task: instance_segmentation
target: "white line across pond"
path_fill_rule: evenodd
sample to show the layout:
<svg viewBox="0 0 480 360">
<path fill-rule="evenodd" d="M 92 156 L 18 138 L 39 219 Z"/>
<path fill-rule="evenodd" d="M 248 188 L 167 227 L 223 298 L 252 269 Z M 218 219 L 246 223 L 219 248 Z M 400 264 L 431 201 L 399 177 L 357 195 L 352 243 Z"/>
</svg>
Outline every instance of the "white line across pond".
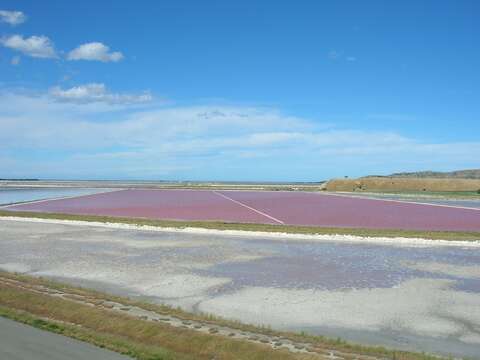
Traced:
<svg viewBox="0 0 480 360">
<path fill-rule="evenodd" d="M 278 219 L 263 212 L 249 206 L 243 203 L 233 199 L 227 196 L 216 191 L 211 191 L 214 193 L 219 196 L 220 196 L 237 204 L 255 212 L 272 220 L 280 224 L 284 225 L 285 223 L 282 221 Z"/>
</svg>

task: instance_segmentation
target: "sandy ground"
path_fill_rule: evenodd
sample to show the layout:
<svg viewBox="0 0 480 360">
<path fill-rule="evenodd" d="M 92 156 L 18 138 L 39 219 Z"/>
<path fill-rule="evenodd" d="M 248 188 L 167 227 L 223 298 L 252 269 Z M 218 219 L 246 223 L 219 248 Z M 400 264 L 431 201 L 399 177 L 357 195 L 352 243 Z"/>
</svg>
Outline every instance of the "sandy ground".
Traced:
<svg viewBox="0 0 480 360">
<path fill-rule="evenodd" d="M 390 239 L 368 239 L 361 243 L 357 237 L 293 236 L 237 232 L 160 231 L 147 228 L 142 230 L 109 224 L 100 226 L 52 221 L 17 221 L 3 219 L 0 223 L 0 269 L 52 277 L 124 295 L 141 297 L 195 311 L 202 311 L 261 325 L 267 324 L 279 329 L 301 330 L 375 344 L 475 358 L 480 352 L 480 250 L 477 243 L 434 243 L 422 239 L 402 240 L 393 247 Z"/>
</svg>

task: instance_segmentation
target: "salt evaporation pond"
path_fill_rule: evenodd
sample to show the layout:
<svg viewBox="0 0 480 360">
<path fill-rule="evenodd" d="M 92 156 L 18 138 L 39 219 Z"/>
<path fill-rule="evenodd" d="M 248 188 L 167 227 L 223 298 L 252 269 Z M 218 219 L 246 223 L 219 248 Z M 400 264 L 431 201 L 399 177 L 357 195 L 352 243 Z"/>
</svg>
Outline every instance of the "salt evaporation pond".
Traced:
<svg viewBox="0 0 480 360">
<path fill-rule="evenodd" d="M 114 293 L 182 307 L 187 310 L 204 312 L 259 325 L 268 325 L 276 329 L 302 331 L 342 338 L 356 342 L 477 359 L 480 352 L 480 245 L 438 246 L 364 244 L 332 241 L 313 241 L 180 232 L 160 232 L 87 226 L 0 220 L 0 269 L 53 278 Z"/>
<path fill-rule="evenodd" d="M 0 187 L 0 205 L 5 205 L 39 200 L 59 198 L 77 196 L 88 195 L 110 191 L 109 189 L 96 188 L 52 187 Z"/>
</svg>

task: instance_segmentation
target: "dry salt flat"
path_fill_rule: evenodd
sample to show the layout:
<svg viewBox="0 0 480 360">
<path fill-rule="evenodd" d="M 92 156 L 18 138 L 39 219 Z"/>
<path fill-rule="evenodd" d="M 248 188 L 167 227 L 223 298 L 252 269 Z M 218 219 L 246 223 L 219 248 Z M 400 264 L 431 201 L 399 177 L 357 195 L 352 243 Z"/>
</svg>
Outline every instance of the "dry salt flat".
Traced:
<svg viewBox="0 0 480 360">
<path fill-rule="evenodd" d="M 50 277 L 115 293 L 183 307 L 187 310 L 208 312 L 249 323 L 340 337 L 353 341 L 448 355 L 477 358 L 480 353 L 480 248 L 478 243 L 449 242 L 434 242 L 421 239 L 362 239 L 357 237 L 313 236 L 294 236 L 233 232 L 137 228 L 119 225 L 3 218 L 0 222 L 0 269 Z"/>
</svg>

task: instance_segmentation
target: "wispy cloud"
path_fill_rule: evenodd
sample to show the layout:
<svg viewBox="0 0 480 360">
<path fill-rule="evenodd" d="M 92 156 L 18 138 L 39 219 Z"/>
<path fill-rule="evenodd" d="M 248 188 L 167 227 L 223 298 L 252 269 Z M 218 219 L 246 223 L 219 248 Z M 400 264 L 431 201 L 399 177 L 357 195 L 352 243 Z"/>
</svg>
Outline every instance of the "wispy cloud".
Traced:
<svg viewBox="0 0 480 360">
<path fill-rule="evenodd" d="M 69 60 L 85 60 L 90 61 L 113 62 L 117 62 L 123 59 L 124 55 L 120 52 L 110 52 L 110 48 L 102 43 L 98 42 L 91 42 L 79 46 L 73 50 L 68 53 L 67 58 Z"/>
<path fill-rule="evenodd" d="M 56 99 L 61 101 L 79 103 L 87 103 L 102 102 L 110 104 L 127 104 L 144 103 L 152 101 L 153 97 L 150 93 L 146 92 L 142 94 L 122 94 L 109 92 L 103 83 L 92 83 L 74 87 L 67 89 L 63 89 L 59 87 L 53 87 L 50 91 L 50 95 Z"/>
<path fill-rule="evenodd" d="M 330 50 L 327 55 L 330 60 L 334 61 L 345 60 L 349 62 L 353 62 L 357 61 L 357 58 L 356 57 L 351 55 L 347 56 L 346 57 L 342 51 L 334 50 Z"/>
<path fill-rule="evenodd" d="M 15 56 L 13 57 L 12 58 L 10 62 L 12 66 L 13 65 L 16 66 L 20 64 L 21 59 L 20 56 Z"/>
<path fill-rule="evenodd" d="M 0 22 L 8 23 L 9 24 L 13 26 L 18 25 L 26 21 L 27 18 L 23 12 L 19 11 L 14 11 L 0 10 Z"/>
<path fill-rule="evenodd" d="M 31 57 L 40 58 L 57 58 L 58 56 L 56 52 L 53 44 L 49 38 L 45 36 L 32 36 L 28 38 L 25 38 L 21 35 L 10 35 L 12 36 L 7 36 L 0 39 L 0 44 L 8 48 L 21 52 L 26 55 Z"/>
<path fill-rule="evenodd" d="M 331 60 L 335 60 L 339 59 L 342 55 L 341 53 L 336 50 L 330 50 L 328 53 L 328 58 Z"/>
<path fill-rule="evenodd" d="M 417 117 L 411 114 L 407 114 L 387 113 L 373 113 L 367 115 L 367 119 L 394 122 L 400 123 L 403 122 L 407 122 L 418 121 Z"/>
<path fill-rule="evenodd" d="M 116 101 L 61 101 L 50 93 L 31 95 L 8 91 L 0 92 L 0 164 L 0 169 L 9 169 L 9 174 L 27 176 L 106 177 L 144 177 L 199 178 L 208 174 L 211 178 L 226 179 L 254 179 L 313 180 L 331 176 L 392 172 L 402 168 L 417 169 L 427 168 L 470 167 L 478 164 L 479 142 L 434 142 L 409 137 L 395 131 L 363 130 L 323 126 L 321 122 L 288 115 L 271 108 L 217 105 L 199 106 L 174 106 L 130 108 L 124 111 Z M 23 156 L 33 152 L 44 155 L 40 157 Z M 68 94 L 83 93 L 78 89 Z M 82 95 L 70 95 L 75 98 Z"/>
</svg>

